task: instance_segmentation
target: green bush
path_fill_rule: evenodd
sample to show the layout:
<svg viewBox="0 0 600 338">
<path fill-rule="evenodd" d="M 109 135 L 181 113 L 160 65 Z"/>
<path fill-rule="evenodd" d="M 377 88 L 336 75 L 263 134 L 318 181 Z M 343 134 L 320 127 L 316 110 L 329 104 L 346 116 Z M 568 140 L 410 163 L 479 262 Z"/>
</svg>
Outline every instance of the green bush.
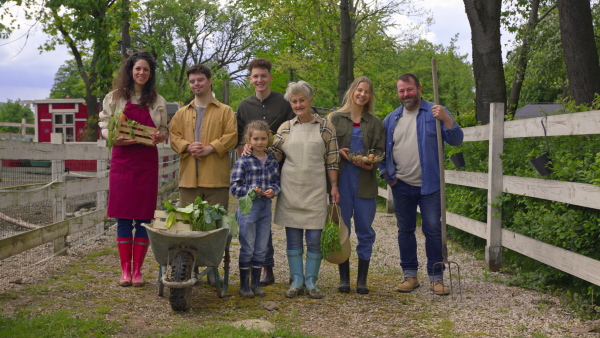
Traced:
<svg viewBox="0 0 600 338">
<path fill-rule="evenodd" d="M 600 261 L 600 252 L 597 247 L 600 242 L 600 210 L 576 206 L 524 196 L 505 193 L 501 193 L 499 206 L 502 211 L 502 227 L 509 230 Z M 563 301 L 577 306 L 586 315 L 600 316 L 600 308 L 586 303 L 593 303 L 592 294 L 600 295 L 600 287 L 587 282 L 507 249 L 504 249 L 504 272 L 512 274 L 508 284 L 534 289 L 555 292 L 566 289 L 573 297 L 568 298 L 563 297 Z M 600 185 L 600 135 L 548 137 L 553 172 L 546 179 Z M 541 178 L 529 161 L 547 148 L 544 138 L 530 138 L 506 139 L 504 145 L 504 152 L 501 156 L 505 175 L 513 176 Z M 453 185 L 446 185 L 447 210 L 483 222 L 487 221 L 487 190 Z M 467 164 L 461 171 L 488 173 L 488 141 L 465 142 L 461 148 Z M 449 227 L 448 234 L 451 238 L 475 250 L 485 249 L 485 240 L 453 228 Z M 565 113 L 582 110 L 582 106 L 577 106 L 567 101 Z M 463 126 L 470 124 L 468 117 L 463 114 Z M 447 158 L 446 169 L 455 169 Z M 447 153 L 454 150 L 446 149 Z"/>
</svg>

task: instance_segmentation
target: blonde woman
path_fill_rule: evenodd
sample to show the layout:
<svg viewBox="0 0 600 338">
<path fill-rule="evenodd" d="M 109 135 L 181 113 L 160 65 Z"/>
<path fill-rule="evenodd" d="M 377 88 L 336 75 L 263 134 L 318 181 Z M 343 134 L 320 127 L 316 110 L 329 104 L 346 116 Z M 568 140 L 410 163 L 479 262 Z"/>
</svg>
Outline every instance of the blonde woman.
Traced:
<svg viewBox="0 0 600 338">
<path fill-rule="evenodd" d="M 372 225 L 376 210 L 376 197 L 378 193 L 377 179 L 376 175 L 378 163 L 370 164 L 352 162 L 348 157 L 348 152 L 362 152 L 372 150 L 382 155 L 385 150 L 385 132 L 382 122 L 373 114 L 374 102 L 373 84 L 369 78 L 363 76 L 356 79 L 345 94 L 343 105 L 328 117 L 336 129 L 341 160 L 339 167 L 340 177 L 339 187 L 341 215 L 350 233 L 351 227 L 351 220 L 354 220 L 354 226 L 358 241 L 356 249 L 358 257 L 358 275 L 356 292 L 360 294 L 368 294 L 367 278 L 372 249 L 376 235 Z M 350 266 L 349 260 L 339 265 L 340 283 L 337 291 L 345 293 L 350 292 Z"/>
</svg>

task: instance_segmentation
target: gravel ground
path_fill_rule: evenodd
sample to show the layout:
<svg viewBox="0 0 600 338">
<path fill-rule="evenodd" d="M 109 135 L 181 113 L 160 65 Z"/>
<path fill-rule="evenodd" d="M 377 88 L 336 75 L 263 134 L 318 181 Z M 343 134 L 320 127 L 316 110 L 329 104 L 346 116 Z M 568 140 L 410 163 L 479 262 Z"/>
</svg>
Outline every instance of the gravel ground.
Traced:
<svg viewBox="0 0 600 338">
<path fill-rule="evenodd" d="M 129 318 L 127 326 L 118 336 L 144 335 L 155 336 L 186 320 L 199 326 L 205 320 L 214 320 L 215 311 L 222 314 L 220 321 L 234 325 L 240 319 L 258 322 L 265 321 L 277 324 L 281 320 L 307 335 L 323 337 L 361 337 L 370 336 L 395 337 L 600 337 L 600 323 L 582 321 L 561 307 L 556 297 L 515 287 L 509 287 L 492 281 L 505 278 L 502 274 L 486 271 L 484 261 L 475 259 L 474 255 L 450 243 L 449 248 L 450 259 L 457 262 L 460 267 L 461 289 L 458 288 L 457 275 L 453 279 L 453 297 L 433 296 L 429 288 L 424 285 L 409 294 L 398 293 L 395 288 L 401 281 L 394 215 L 378 213 L 374 225 L 377 235 L 369 276 L 369 295 L 355 294 L 357 258 L 354 251 L 351 257 L 352 292 L 348 294 L 337 293 L 338 275 L 336 266 L 324 261 L 322 266 L 318 284 L 325 295 L 325 299 L 315 300 L 301 297 L 291 300 L 284 297 L 289 274 L 285 253 L 285 233 L 283 228 L 274 225 L 273 230 L 276 255 L 276 285 L 265 288 L 268 294 L 264 299 L 246 300 L 237 296 L 238 286 L 237 256 L 240 244 L 235 238 L 231 246 L 232 261 L 228 296 L 218 299 L 211 288 L 204 283 L 193 289 L 192 310 L 184 315 L 172 312 L 167 299 L 156 296 L 157 265 L 151 252 L 147 255 L 145 273 L 148 284 L 145 288 L 121 288 L 115 285 L 119 274 L 113 231 L 102 237 L 70 250 L 69 254 L 39 265 L 19 284 L 7 284 L 1 292 L 2 315 L 12 317 L 24 306 L 40 312 L 75 306 L 94 308 L 98 303 L 110 305 L 115 298 L 116 308 L 105 315 L 107 320 Z M 87 260 L 89 253 L 111 249 L 111 254 L 100 255 L 92 259 L 94 271 L 85 271 L 94 277 L 83 279 L 85 287 L 75 291 L 55 286 L 42 297 L 18 292 L 28 285 L 42 285 L 54 276 L 60 276 L 70 264 Z M 418 229 L 419 259 L 425 261 L 424 238 Z M 426 273 L 421 269 L 419 277 L 421 282 L 426 282 Z M 45 301 L 54 304 L 51 310 L 44 307 Z M 126 298 L 130 306 L 117 305 Z M 352 235 L 353 252 L 357 238 Z M 19 297 L 6 297 L 9 293 Z M 141 308 L 144 316 L 138 315 Z"/>
</svg>

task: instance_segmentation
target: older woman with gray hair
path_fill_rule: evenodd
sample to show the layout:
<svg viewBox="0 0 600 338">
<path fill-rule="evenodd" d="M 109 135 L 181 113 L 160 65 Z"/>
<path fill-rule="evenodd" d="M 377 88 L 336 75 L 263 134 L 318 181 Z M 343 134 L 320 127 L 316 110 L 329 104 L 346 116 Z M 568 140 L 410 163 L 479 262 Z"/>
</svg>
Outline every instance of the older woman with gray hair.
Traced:
<svg viewBox="0 0 600 338">
<path fill-rule="evenodd" d="M 338 203 L 340 198 L 338 191 L 338 171 L 339 151 L 334 127 L 330 121 L 312 113 L 311 108 L 314 99 L 312 87 L 305 81 L 288 83 L 284 98 L 289 101 L 296 116 L 292 119 L 283 123 L 278 130 L 271 150 L 279 162 L 285 156 L 285 161 L 281 173 L 281 191 L 276 204 L 274 224 L 286 227 L 287 253 L 291 279 L 291 287 L 284 295 L 290 299 L 302 294 L 305 287 L 309 297 L 318 299 L 324 297 L 316 285 L 323 256 L 320 249 L 320 239 L 327 217 L 327 176 L 331 184 L 330 198 L 333 203 Z M 303 269 L 303 242 L 305 238 L 307 247 L 305 275 Z"/>
</svg>

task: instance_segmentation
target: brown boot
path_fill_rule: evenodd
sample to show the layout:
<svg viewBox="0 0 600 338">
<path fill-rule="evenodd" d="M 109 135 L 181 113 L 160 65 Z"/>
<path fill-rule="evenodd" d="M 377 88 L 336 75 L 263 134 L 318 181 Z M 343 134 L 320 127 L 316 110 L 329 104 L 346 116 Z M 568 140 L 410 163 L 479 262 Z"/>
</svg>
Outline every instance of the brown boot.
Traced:
<svg viewBox="0 0 600 338">
<path fill-rule="evenodd" d="M 406 277 L 402 283 L 397 287 L 397 291 L 402 292 L 410 292 L 419 287 L 420 285 L 417 278 L 407 277 Z"/>
<path fill-rule="evenodd" d="M 260 286 L 267 286 L 275 283 L 275 281 L 273 271 L 273 267 L 269 267 L 265 266 L 262 269 L 262 274 L 260 282 Z"/>
<path fill-rule="evenodd" d="M 430 282 L 431 288 L 431 292 L 432 290 L 434 294 L 439 295 L 446 295 L 450 294 L 450 289 L 444 285 L 442 280 L 438 280 L 431 283 Z"/>
</svg>

